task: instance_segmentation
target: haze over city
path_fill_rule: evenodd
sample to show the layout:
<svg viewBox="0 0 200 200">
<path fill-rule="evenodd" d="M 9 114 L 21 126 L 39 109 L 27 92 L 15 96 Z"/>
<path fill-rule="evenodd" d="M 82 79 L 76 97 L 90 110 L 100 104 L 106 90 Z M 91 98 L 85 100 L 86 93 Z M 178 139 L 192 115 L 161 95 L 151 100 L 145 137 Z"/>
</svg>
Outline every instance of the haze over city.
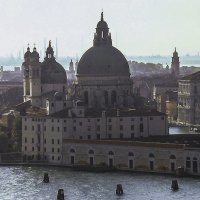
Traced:
<svg viewBox="0 0 200 200">
<path fill-rule="evenodd" d="M 37 0 L 33 1 L 17 0 L 19 1 L 8 0 L 6 1 L 0 0 L 1 14 L 0 12 L 1 21 L 0 44 L 1 42 L 0 56 L 9 56 L 10 54 L 17 55 L 20 50 L 26 49 L 28 42 L 31 48 L 35 42 L 38 51 L 43 53 L 44 47 L 44 41 L 51 39 L 54 46 L 57 38 L 58 40 L 58 46 L 59 56 L 79 56 L 92 45 L 93 35 L 95 31 L 96 23 L 100 18 L 100 14 L 103 8 L 105 20 L 108 22 L 112 37 L 114 46 L 117 46 L 126 56 L 137 55 L 170 55 L 175 46 L 177 47 L 180 55 L 190 54 L 195 55 L 200 51 L 198 40 L 200 34 L 199 23 L 199 19 L 200 1 L 196 0 L 189 1 L 185 0 L 168 0 L 164 1 L 154 0 L 131 0 L 119 1 L 121 0 L 109 1 L 105 0 L 99 1 L 85 0 L 84 3 L 80 0 L 59 1 L 45 0 L 41 1 Z"/>
</svg>

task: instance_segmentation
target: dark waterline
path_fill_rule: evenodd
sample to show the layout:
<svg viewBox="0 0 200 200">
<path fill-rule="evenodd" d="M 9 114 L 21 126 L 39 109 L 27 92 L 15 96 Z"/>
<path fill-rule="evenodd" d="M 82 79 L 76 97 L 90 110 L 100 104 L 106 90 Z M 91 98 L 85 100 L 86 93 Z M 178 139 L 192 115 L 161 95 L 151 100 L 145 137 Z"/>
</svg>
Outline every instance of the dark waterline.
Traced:
<svg viewBox="0 0 200 200">
<path fill-rule="evenodd" d="M 48 167 L 0 167 L 0 200 L 55 200 L 58 188 L 63 188 L 65 193 L 66 199 L 75 200 L 133 200 L 157 200 L 182 199 L 186 200 L 193 199 L 199 199 L 200 195 L 199 189 L 200 187 L 200 179 L 188 178 L 178 178 L 180 189 L 176 192 L 170 191 L 171 181 L 174 177 L 170 176 L 132 173 L 98 173 L 78 172 L 72 171 L 68 169 Z M 124 189 L 124 195 L 119 197 L 115 195 L 116 184 L 121 183 Z M 50 183 L 46 184 L 42 182 L 44 172 L 48 172 L 50 177 Z"/>
</svg>

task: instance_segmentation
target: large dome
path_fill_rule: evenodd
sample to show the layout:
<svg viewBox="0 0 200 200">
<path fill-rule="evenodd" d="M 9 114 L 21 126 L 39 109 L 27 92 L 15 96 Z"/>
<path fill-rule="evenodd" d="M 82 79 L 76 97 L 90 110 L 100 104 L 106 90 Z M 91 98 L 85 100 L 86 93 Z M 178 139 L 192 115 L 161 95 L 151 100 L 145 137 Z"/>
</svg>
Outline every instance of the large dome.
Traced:
<svg viewBox="0 0 200 200">
<path fill-rule="evenodd" d="M 111 35 L 109 32 L 108 26 L 106 22 L 104 21 L 103 16 L 103 11 L 101 14 L 101 19 L 97 24 L 96 33 L 94 34 L 93 47 L 92 47 L 85 52 L 81 58 L 78 64 L 77 71 L 77 76 L 81 77 L 82 76 L 94 76 L 92 77 L 99 76 L 130 76 L 129 70 L 129 66 L 127 61 L 123 54 L 116 48 L 112 46 L 112 42 Z"/>
<path fill-rule="evenodd" d="M 61 83 L 62 84 L 66 84 L 67 80 L 66 73 L 63 67 L 53 59 L 54 60 L 45 60 L 41 65 L 41 83 L 46 84 L 57 84 Z"/>
<path fill-rule="evenodd" d="M 98 46 L 94 46 L 87 50 L 83 55 L 80 60 L 78 64 L 77 73 L 78 76 L 84 75 L 99 76 L 128 76 L 130 75 L 129 70 L 129 66 L 127 61 L 123 54 L 116 48 L 110 45 L 102 45 Z"/>
</svg>

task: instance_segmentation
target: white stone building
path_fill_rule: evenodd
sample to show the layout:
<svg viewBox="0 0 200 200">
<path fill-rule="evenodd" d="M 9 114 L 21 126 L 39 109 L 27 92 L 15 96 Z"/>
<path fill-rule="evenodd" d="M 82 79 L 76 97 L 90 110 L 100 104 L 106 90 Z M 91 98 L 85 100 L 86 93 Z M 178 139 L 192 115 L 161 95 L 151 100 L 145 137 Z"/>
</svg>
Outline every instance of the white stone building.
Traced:
<svg viewBox="0 0 200 200">
<path fill-rule="evenodd" d="M 200 72 L 197 72 L 195 73 L 184 77 L 179 80 L 178 95 L 178 123 L 179 123 L 191 126 L 191 127 L 195 127 L 199 130 L 200 120 L 200 80 Z"/>
</svg>

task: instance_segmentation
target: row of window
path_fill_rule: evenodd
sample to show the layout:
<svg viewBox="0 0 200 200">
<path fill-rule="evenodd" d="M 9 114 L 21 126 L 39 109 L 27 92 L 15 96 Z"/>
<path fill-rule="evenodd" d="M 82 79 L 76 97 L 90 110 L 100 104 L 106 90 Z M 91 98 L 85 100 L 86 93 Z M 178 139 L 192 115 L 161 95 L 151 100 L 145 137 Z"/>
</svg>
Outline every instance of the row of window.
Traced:
<svg viewBox="0 0 200 200">
<path fill-rule="evenodd" d="M 37 152 L 41 151 L 41 148 L 39 147 L 37 147 L 37 150 L 36 149 L 33 145 L 32 150 L 33 152 L 36 151 L 39 151 Z M 52 148 L 51 151 L 52 153 L 56 153 L 56 149 L 54 148 Z M 60 148 L 57 148 L 57 153 L 60 153 Z M 25 146 L 24 149 L 24 151 L 27 151 L 27 146 Z M 46 147 L 44 147 L 44 152 L 46 152 Z"/>
<path fill-rule="evenodd" d="M 96 127 L 97 132 L 98 131 L 102 130 L 101 129 L 101 128 L 98 124 Z M 140 124 L 140 132 L 143 132 L 143 124 Z M 112 125 L 108 125 L 108 130 L 111 131 L 112 131 L 112 127 L 113 127 Z M 125 128 L 124 127 L 123 125 L 120 125 L 119 128 L 121 131 Z M 52 133 L 53 132 L 55 131 L 55 127 L 53 125 L 51 128 Z M 130 130 L 134 130 L 134 125 L 131 125 L 130 128 Z M 67 127 L 63 127 L 63 131 L 65 132 L 67 131 Z M 24 126 L 24 130 L 26 130 L 27 132 L 28 129 L 26 125 Z M 91 131 L 91 126 L 88 126 L 87 129 L 89 131 Z M 76 131 L 77 130 L 76 126 L 74 126 L 73 129 L 73 131 Z M 60 132 L 60 127 L 57 127 L 57 132 Z M 35 129 L 34 125 L 33 127 L 32 125 L 32 131 L 36 130 Z M 43 129 L 43 131 L 46 131 L 46 126 L 44 126 Z M 82 122 L 80 122 L 79 125 L 82 126 Z M 37 131 L 41 131 L 40 130 L 39 126 Z"/>
<path fill-rule="evenodd" d="M 32 118 L 32 122 L 33 121 L 43 122 L 41 121 L 46 122 L 46 119 L 34 118 Z M 108 118 L 108 122 L 112 122 L 112 118 Z M 140 121 L 143 121 L 143 117 L 140 117 Z M 100 122 L 100 118 L 97 118 L 97 122 Z M 54 122 L 56 119 L 51 119 L 51 122 Z M 121 118 L 120 117 L 120 121 L 123 121 L 125 119 Z M 134 121 L 134 118 L 129 119 L 132 121 Z M 60 119 L 57 119 L 57 123 L 58 122 L 60 122 Z M 150 117 L 150 120 L 153 120 L 153 117 Z M 86 120 L 89 122 L 92 120 L 88 119 Z M 164 118 L 162 115 L 161 119 L 164 120 Z M 76 123 L 76 121 L 74 118 L 73 122 Z M 24 118 L 25 121 L 27 121 L 27 118 Z M 66 122 L 66 120 L 63 121 Z M 127 122 L 127 119 L 126 120 Z"/>
<path fill-rule="evenodd" d="M 39 155 L 32 155 L 30 159 L 32 160 L 36 159 L 37 160 L 41 160 L 41 156 Z M 51 156 L 51 160 L 56 160 L 56 156 Z M 44 157 L 44 160 L 47 160 L 47 156 L 44 155 L 43 159 Z M 57 157 L 58 162 L 61 158 L 60 156 L 57 156 Z"/>
<path fill-rule="evenodd" d="M 56 144 L 55 140 L 56 141 L 55 139 L 52 139 L 51 142 L 52 144 Z M 25 143 L 29 142 L 28 141 L 27 137 L 25 137 L 24 140 Z M 31 143 L 34 143 L 35 141 L 35 140 L 33 137 L 31 140 Z M 57 144 L 59 145 L 60 143 L 60 139 L 57 139 Z M 38 137 L 37 142 L 40 143 L 40 137 Z M 44 138 L 44 144 L 46 144 L 46 138 Z"/>
</svg>

